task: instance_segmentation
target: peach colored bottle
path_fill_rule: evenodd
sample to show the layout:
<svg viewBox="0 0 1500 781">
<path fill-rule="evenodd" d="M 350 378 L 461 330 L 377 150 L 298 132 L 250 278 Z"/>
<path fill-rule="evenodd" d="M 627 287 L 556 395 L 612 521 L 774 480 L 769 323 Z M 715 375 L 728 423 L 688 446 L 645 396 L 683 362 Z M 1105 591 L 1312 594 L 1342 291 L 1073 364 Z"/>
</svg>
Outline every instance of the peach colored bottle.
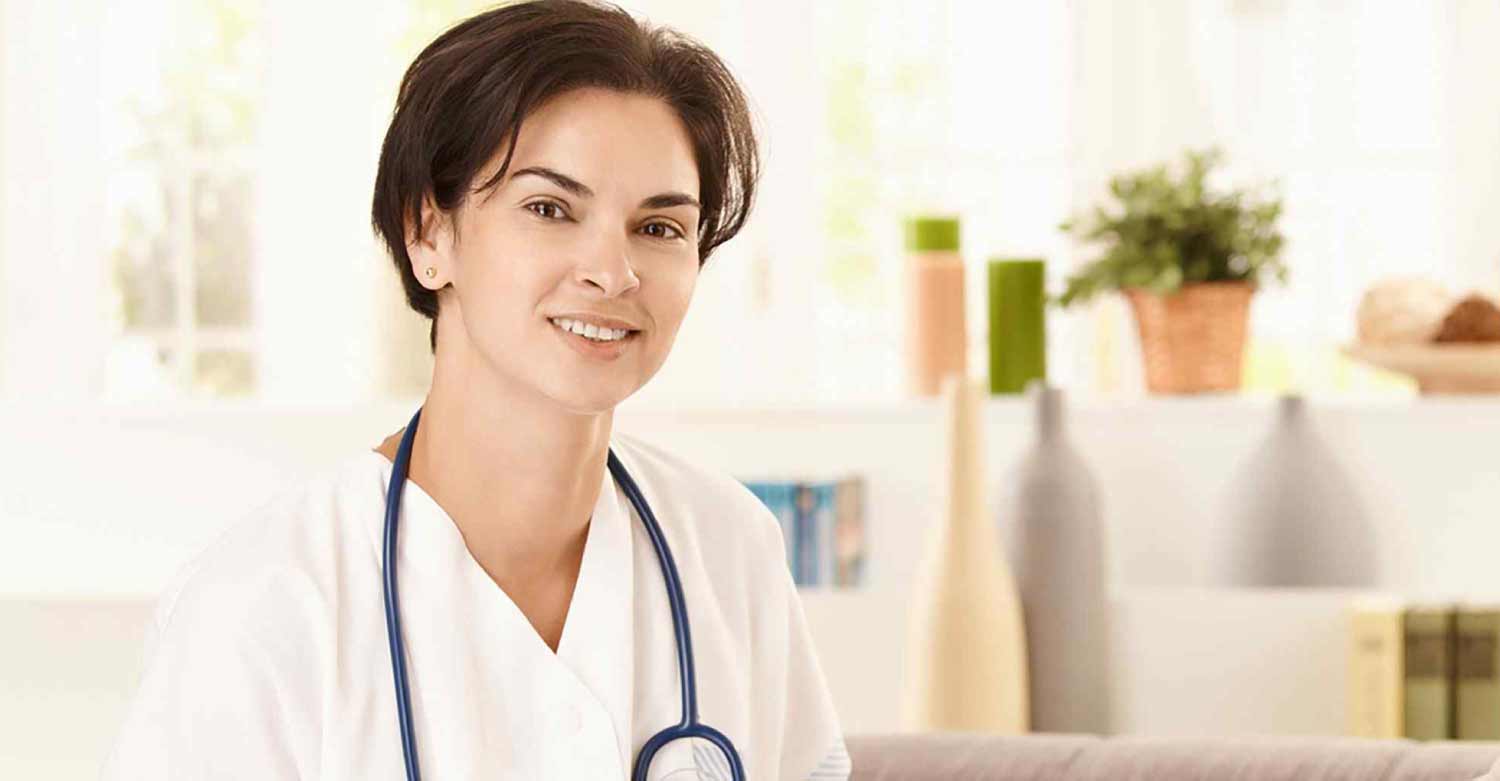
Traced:
<svg viewBox="0 0 1500 781">
<path fill-rule="evenodd" d="M 959 220 L 953 217 L 923 216 L 908 220 L 905 226 L 906 257 L 903 272 L 905 389 L 909 396 L 932 397 L 939 395 L 943 376 L 950 374 L 966 375 L 966 334 L 964 266 L 959 250 Z"/>
</svg>

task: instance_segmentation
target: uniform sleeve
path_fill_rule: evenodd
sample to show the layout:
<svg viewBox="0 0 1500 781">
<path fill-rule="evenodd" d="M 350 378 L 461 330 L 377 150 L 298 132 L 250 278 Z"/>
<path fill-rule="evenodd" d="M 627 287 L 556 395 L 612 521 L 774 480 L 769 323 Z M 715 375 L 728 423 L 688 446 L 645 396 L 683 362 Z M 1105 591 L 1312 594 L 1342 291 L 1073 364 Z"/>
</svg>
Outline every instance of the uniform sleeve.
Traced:
<svg viewBox="0 0 1500 781">
<path fill-rule="evenodd" d="M 763 507 L 775 587 L 771 590 L 781 598 L 772 601 L 780 612 L 779 621 L 784 627 L 783 631 L 766 633 L 765 637 L 780 637 L 784 643 L 784 675 L 779 685 L 782 706 L 775 719 L 779 724 L 779 771 L 775 777 L 784 781 L 844 781 L 849 778 L 852 768 L 836 712 L 807 622 L 800 597 L 785 561 L 782 533 L 774 515 Z"/>
<path fill-rule="evenodd" d="M 278 673 L 265 644 L 253 636 L 257 622 L 231 598 L 216 606 L 209 600 L 195 595 L 160 603 L 146 632 L 140 681 L 102 772 L 103 781 L 218 779 L 296 779 L 309 777 L 298 764 L 294 736 L 301 719 L 289 712 L 281 692 L 289 685 Z"/>
</svg>

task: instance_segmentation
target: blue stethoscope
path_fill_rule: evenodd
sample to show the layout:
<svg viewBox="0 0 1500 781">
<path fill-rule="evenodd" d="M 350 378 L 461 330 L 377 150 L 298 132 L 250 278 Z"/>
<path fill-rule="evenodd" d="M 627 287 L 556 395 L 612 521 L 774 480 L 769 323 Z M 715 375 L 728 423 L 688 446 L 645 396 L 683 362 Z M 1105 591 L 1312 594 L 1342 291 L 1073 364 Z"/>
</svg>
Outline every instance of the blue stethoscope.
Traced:
<svg viewBox="0 0 1500 781">
<path fill-rule="evenodd" d="M 695 673 L 688 618 L 678 572 L 664 536 L 649 506 L 632 478 L 611 449 L 608 454 L 608 467 L 640 517 L 656 551 L 666 586 L 674 626 L 681 688 L 682 715 L 680 722 L 657 733 L 642 746 L 635 760 L 632 781 L 644 781 L 655 753 L 671 741 L 687 738 L 703 739 L 716 746 L 726 759 L 734 781 L 745 781 L 740 756 L 729 738 L 719 731 L 698 721 Z M 407 779 L 418 781 L 420 776 L 406 673 L 397 590 L 396 568 L 397 532 L 401 496 L 407 478 L 411 449 L 422 411 L 419 407 L 405 430 L 395 460 L 387 494 L 382 565 L 386 618 Z"/>
</svg>

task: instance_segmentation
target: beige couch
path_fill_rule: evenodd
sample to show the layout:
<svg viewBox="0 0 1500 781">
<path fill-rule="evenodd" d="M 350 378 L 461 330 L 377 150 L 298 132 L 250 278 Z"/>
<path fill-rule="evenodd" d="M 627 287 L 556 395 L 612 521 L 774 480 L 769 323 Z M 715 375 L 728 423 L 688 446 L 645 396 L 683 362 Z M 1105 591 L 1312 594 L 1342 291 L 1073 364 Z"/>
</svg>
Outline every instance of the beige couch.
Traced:
<svg viewBox="0 0 1500 781">
<path fill-rule="evenodd" d="M 1173 781 L 1471 781 L 1485 774 L 1500 756 L 1500 742 L 1429 742 L 1343 738 L 1266 737 L 1262 738 L 1159 738 L 1037 734 L 1017 737 L 938 733 L 915 735 L 854 735 L 846 739 L 854 768 L 853 781 Z"/>
</svg>

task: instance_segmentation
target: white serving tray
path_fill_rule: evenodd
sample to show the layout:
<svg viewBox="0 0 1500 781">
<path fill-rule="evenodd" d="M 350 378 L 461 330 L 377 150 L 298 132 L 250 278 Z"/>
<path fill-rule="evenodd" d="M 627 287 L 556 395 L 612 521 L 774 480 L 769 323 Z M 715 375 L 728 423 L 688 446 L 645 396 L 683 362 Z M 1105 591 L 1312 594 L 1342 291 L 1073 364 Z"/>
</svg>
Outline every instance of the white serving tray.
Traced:
<svg viewBox="0 0 1500 781">
<path fill-rule="evenodd" d="M 1434 343 L 1388 346 L 1353 344 L 1341 348 L 1344 354 L 1367 364 L 1413 377 L 1423 394 L 1500 394 L 1500 343 Z"/>
</svg>

